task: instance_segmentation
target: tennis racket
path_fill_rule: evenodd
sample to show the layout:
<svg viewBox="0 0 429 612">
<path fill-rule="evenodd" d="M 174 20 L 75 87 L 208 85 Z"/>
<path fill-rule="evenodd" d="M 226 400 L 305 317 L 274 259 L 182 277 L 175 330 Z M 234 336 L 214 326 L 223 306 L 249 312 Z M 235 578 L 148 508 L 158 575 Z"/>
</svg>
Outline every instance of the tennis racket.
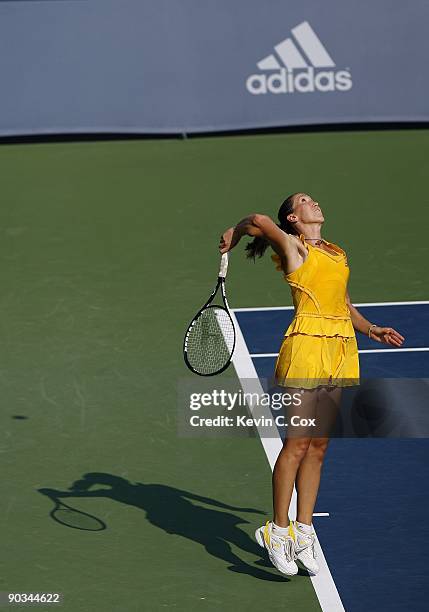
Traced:
<svg viewBox="0 0 429 612">
<path fill-rule="evenodd" d="M 88 513 L 75 509 L 56 498 L 52 501 L 55 501 L 55 508 L 51 511 L 50 516 L 57 522 L 71 528 L 89 531 L 100 531 L 106 529 L 106 524 L 100 519 Z"/>
<path fill-rule="evenodd" d="M 40 493 L 47 495 L 53 502 L 55 506 L 50 513 L 51 518 L 57 522 L 65 526 L 76 529 L 90 531 L 100 531 L 106 529 L 106 524 L 100 519 L 88 513 L 76 509 L 61 501 L 52 489 L 39 489 Z"/>
<path fill-rule="evenodd" d="M 235 328 L 231 317 L 225 291 L 225 281 L 228 265 L 228 253 L 224 253 L 221 258 L 220 268 L 216 285 L 208 300 L 202 307 L 192 320 L 185 334 L 183 349 L 185 363 L 192 372 L 202 376 L 212 376 L 223 372 L 229 365 L 235 348 L 236 336 Z M 223 305 L 213 303 L 220 288 Z"/>
</svg>

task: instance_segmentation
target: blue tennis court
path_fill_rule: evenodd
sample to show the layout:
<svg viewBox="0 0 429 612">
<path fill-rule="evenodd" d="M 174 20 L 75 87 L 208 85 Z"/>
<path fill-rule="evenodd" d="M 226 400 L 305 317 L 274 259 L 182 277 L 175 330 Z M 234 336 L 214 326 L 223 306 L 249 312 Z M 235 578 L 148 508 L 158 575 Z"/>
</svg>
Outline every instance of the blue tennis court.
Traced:
<svg viewBox="0 0 429 612">
<path fill-rule="evenodd" d="M 429 529 L 426 518 L 429 512 L 429 495 L 427 488 L 429 465 L 427 461 L 429 442 L 428 438 L 418 439 L 339 439 L 333 438 L 324 463 L 323 474 L 315 514 L 329 514 L 314 517 L 314 525 L 331 574 L 346 611 L 379 610 L 427 610 L 425 593 L 429 564 L 425 544 L 429 536 Z M 382 304 L 355 304 L 368 320 L 397 329 L 406 338 L 402 349 L 392 349 L 358 334 L 358 343 L 362 377 L 410 378 L 423 379 L 429 375 L 429 302 L 398 302 Z M 293 308 L 235 309 L 235 316 L 242 333 L 248 357 L 260 378 L 272 377 L 276 356 L 285 331 L 293 317 Z"/>
<path fill-rule="evenodd" d="M 429 302 L 415 302 L 380 304 L 356 305 L 368 320 L 396 328 L 406 339 L 402 349 L 393 349 L 383 344 L 377 343 L 361 334 L 357 337 L 360 354 L 361 377 L 402 377 L 423 378 L 427 376 L 429 371 Z M 246 342 L 252 360 L 259 375 L 263 377 L 272 375 L 276 357 L 285 331 L 293 317 L 293 307 L 267 309 L 235 309 L 235 313 Z"/>
</svg>

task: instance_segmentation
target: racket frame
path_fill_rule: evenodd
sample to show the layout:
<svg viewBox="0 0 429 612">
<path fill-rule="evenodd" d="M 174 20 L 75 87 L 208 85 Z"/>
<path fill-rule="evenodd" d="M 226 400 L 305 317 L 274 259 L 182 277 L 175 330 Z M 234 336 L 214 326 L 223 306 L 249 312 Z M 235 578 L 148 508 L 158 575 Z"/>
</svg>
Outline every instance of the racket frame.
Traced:
<svg viewBox="0 0 429 612">
<path fill-rule="evenodd" d="M 216 285 L 206 303 L 205 303 L 194 317 L 189 325 L 185 334 L 183 346 L 183 353 L 185 362 L 188 368 L 194 373 L 201 376 L 213 376 L 221 373 L 227 369 L 230 365 L 235 348 L 236 342 L 236 333 L 235 326 L 230 313 L 230 310 L 226 295 L 225 286 L 225 281 L 228 265 L 228 252 L 222 255 L 219 273 Z M 223 367 L 212 373 L 202 373 L 194 369 L 188 359 L 187 352 L 187 343 L 189 335 L 193 327 L 203 313 L 207 308 L 222 308 L 227 314 L 231 322 L 232 328 L 234 332 L 234 340 L 229 359 Z M 217 304 L 211 305 L 220 287 L 224 306 L 216 305 Z"/>
</svg>

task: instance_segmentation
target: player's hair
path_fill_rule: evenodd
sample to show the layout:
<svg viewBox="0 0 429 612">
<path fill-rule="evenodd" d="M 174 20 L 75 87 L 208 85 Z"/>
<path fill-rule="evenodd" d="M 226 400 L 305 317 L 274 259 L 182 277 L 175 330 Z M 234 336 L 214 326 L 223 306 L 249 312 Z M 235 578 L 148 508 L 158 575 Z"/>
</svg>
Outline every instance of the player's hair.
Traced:
<svg viewBox="0 0 429 612">
<path fill-rule="evenodd" d="M 287 216 L 293 212 L 294 197 L 300 192 L 297 192 L 287 197 L 283 202 L 278 212 L 278 218 L 279 222 L 278 227 L 288 234 L 296 234 L 294 224 L 287 220 Z M 256 257 L 262 257 L 269 245 L 269 242 L 263 237 L 256 237 L 246 245 L 245 249 L 247 253 L 247 258 L 256 260 Z"/>
</svg>

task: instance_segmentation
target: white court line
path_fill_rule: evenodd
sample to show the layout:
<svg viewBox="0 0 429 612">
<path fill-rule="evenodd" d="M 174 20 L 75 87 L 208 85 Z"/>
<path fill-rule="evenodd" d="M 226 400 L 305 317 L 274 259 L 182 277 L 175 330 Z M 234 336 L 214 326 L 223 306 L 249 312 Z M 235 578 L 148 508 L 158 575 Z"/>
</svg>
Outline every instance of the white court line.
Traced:
<svg viewBox="0 0 429 612">
<path fill-rule="evenodd" d="M 233 311 L 236 312 L 241 312 L 250 311 L 248 312 L 256 311 L 260 311 L 281 310 L 293 310 L 295 306 L 282 306 L 280 307 L 252 307 L 234 308 Z"/>
<path fill-rule="evenodd" d="M 425 351 L 429 351 L 429 347 L 415 347 L 417 348 L 389 349 L 362 349 L 357 352 L 362 353 L 379 353 L 390 352 L 388 353 L 395 352 L 397 353 L 402 352 L 412 352 Z M 258 353 L 254 354 L 250 354 L 250 358 L 265 358 L 263 357 L 272 358 L 277 357 L 279 353 Z"/>
<path fill-rule="evenodd" d="M 424 351 L 428 351 L 429 347 L 408 347 L 404 348 L 396 348 L 374 349 L 362 349 L 357 352 L 361 353 L 372 353 L 395 352 L 403 352 Z"/>
<path fill-rule="evenodd" d="M 342 602 L 316 534 L 315 544 L 320 570 L 318 574 L 310 577 L 318 599 L 323 612 L 345 612 Z M 233 310 L 231 314 L 236 330 L 236 343 L 234 355 L 232 361 L 244 392 L 264 394 L 263 390 L 236 317 Z M 282 447 L 282 440 L 276 427 L 273 433 L 276 437 L 268 438 L 259 436 L 271 468 L 272 470 L 278 455 Z M 289 511 L 289 515 L 292 520 L 296 518 L 296 491 L 294 487 Z M 272 416 L 267 407 L 263 407 L 268 418 Z M 262 416 L 261 412 L 262 406 L 258 406 L 258 414 Z M 252 413 L 252 406 L 248 406 L 251 413 Z M 323 513 L 324 517 L 329 513 Z"/>
<path fill-rule="evenodd" d="M 400 301 L 398 302 L 387 302 L 365 303 L 353 303 L 354 306 L 384 306 L 407 305 L 428 305 L 429 301 Z M 236 312 L 244 312 L 261 311 L 284 310 L 292 310 L 295 308 L 292 306 L 282 306 L 280 307 L 252 307 L 234 308 L 233 310 Z"/>
</svg>

